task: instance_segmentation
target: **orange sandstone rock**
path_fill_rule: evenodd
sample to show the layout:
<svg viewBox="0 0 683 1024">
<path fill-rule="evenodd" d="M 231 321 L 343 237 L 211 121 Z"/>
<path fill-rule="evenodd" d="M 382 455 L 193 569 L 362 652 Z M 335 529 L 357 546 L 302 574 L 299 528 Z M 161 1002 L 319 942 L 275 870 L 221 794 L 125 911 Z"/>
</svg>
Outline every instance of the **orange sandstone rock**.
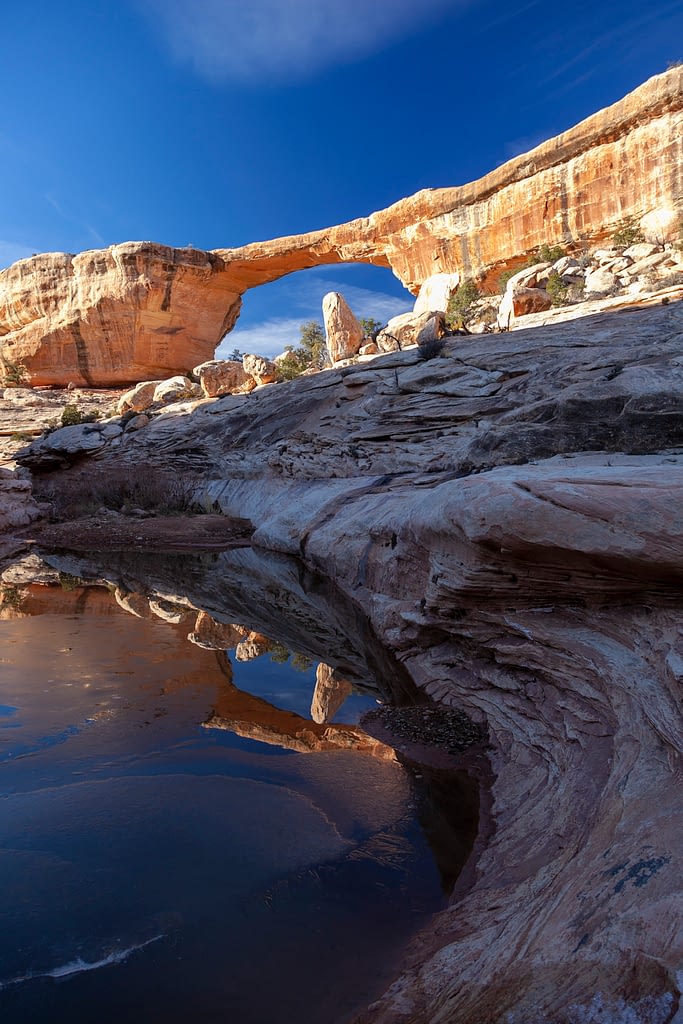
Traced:
<svg viewBox="0 0 683 1024">
<path fill-rule="evenodd" d="M 608 238 L 621 219 L 634 216 L 659 237 L 676 231 L 683 204 L 683 68 L 679 66 L 652 78 L 623 99 L 474 182 L 458 187 L 424 190 L 372 215 L 319 231 L 205 253 L 195 249 L 176 249 L 149 242 L 131 242 L 77 255 L 47 254 L 20 261 L 0 274 L 0 365 L 24 363 L 34 384 L 112 385 L 167 377 L 213 357 L 216 345 L 236 321 L 244 291 L 301 269 L 323 264 L 364 262 L 390 268 L 413 294 L 429 276 L 443 273 L 487 279 L 545 243 L 599 242 Z"/>
</svg>

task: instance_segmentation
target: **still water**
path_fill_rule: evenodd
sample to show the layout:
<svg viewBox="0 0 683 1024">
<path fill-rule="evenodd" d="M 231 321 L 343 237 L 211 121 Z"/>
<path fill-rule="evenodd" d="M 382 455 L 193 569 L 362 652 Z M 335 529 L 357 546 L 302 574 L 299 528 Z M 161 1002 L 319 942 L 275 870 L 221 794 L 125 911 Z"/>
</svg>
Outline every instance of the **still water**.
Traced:
<svg viewBox="0 0 683 1024">
<path fill-rule="evenodd" d="M 0 916 L 0 1019 L 3 1024 L 82 1022 L 272 1024 L 277 1021 L 324 1024 L 346 1021 L 384 989 L 409 938 L 444 903 L 439 874 L 417 817 L 412 780 L 387 748 L 367 740 L 355 723 L 376 698 L 352 692 L 328 724 L 308 719 L 317 665 L 289 657 L 285 649 L 243 629 L 239 646 L 206 639 L 206 616 L 197 635 L 197 609 L 121 607 L 107 587 L 63 582 L 8 592 L 0 613 Z"/>
</svg>

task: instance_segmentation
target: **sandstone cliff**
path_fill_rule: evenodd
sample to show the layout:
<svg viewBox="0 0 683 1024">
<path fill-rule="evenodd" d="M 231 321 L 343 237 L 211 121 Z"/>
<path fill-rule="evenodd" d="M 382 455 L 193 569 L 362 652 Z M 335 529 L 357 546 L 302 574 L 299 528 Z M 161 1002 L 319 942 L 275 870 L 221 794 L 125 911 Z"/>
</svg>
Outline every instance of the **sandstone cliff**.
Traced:
<svg viewBox="0 0 683 1024">
<path fill-rule="evenodd" d="M 209 359 L 239 314 L 241 296 L 246 290 L 304 268 L 340 262 L 364 262 L 387 267 L 415 294 L 424 280 L 440 272 L 485 277 L 548 242 L 568 244 L 603 240 L 623 217 L 645 218 L 651 236 L 664 238 L 674 232 L 683 209 L 683 67 L 676 67 L 649 80 L 622 100 L 474 182 L 459 187 L 424 190 L 370 216 L 323 230 L 209 253 L 142 242 L 131 242 L 74 256 L 49 254 L 24 260 L 0 274 L 0 361 L 27 366 L 34 384 L 112 385 L 171 375 Z"/>
<path fill-rule="evenodd" d="M 490 790 L 490 827 L 481 829 L 475 858 L 457 884 L 452 902 L 416 944 L 397 983 L 363 1018 L 373 1024 L 592 1020 L 600 993 L 603 1018 L 668 1021 L 681 1003 L 680 965 L 683 954 L 680 807 L 683 646 L 683 473 L 683 303 L 611 314 L 533 330 L 451 340 L 440 357 L 424 361 L 412 350 L 241 396 L 226 396 L 193 409 L 171 408 L 63 477 L 78 492 L 96 475 L 154 465 L 202 473 L 205 499 L 253 520 L 256 550 L 221 558 L 219 572 L 158 582 L 161 593 L 190 587 L 192 603 L 217 615 L 218 600 L 237 602 L 237 565 L 249 566 L 242 587 L 268 586 L 269 602 L 250 602 L 262 620 L 255 626 L 272 635 L 276 611 L 287 609 L 298 644 L 350 678 L 360 675 L 360 655 L 375 666 L 386 696 L 401 704 L 425 693 L 447 707 L 464 708 L 488 733 L 486 760 L 462 761 Z M 118 567 L 121 574 L 156 572 L 152 559 L 136 553 Z M 377 639 L 399 659 L 380 661 Z"/>
</svg>

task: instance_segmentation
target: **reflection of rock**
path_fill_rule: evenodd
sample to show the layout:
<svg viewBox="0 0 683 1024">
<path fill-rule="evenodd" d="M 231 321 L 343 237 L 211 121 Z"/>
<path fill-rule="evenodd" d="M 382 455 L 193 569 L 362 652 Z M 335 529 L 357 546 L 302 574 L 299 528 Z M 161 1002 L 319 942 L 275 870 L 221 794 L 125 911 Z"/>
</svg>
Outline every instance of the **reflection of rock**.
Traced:
<svg viewBox="0 0 683 1024">
<path fill-rule="evenodd" d="M 271 640 L 262 634 L 255 632 L 250 632 L 248 636 L 239 642 L 235 648 L 235 657 L 237 661 L 247 662 L 253 660 L 270 651 L 273 645 Z"/>
<path fill-rule="evenodd" d="M 369 736 L 359 726 L 345 725 L 322 725 L 305 719 L 293 712 L 281 710 L 264 700 L 231 686 L 226 685 L 222 688 L 212 716 L 203 724 L 207 728 L 225 729 L 243 737 L 303 753 L 308 753 L 338 750 L 353 750 L 371 755 L 382 760 L 395 760 L 394 749 Z"/>
<path fill-rule="evenodd" d="M 153 614 L 165 621 L 176 624 L 186 621 L 194 615 L 194 610 L 175 603 L 169 600 L 159 597 L 150 597 L 148 600 L 149 608 Z"/>
<path fill-rule="evenodd" d="M 150 618 L 150 609 L 148 597 L 141 593 L 129 592 L 118 586 L 114 593 L 114 597 L 117 603 L 123 610 L 136 617 L 141 618 Z"/>
<path fill-rule="evenodd" d="M 29 584 L 38 584 L 53 585 L 59 583 L 59 572 L 45 563 L 43 559 L 33 552 L 16 561 L 2 572 L 1 579 L 4 584 L 15 586 L 23 586 Z"/>
<path fill-rule="evenodd" d="M 0 467 L 0 534 L 23 527 L 40 518 L 41 513 L 33 500 L 31 484 L 28 480 L 22 478 L 11 470 Z"/>
<path fill-rule="evenodd" d="M 316 670 L 316 682 L 311 705 L 311 716 L 314 722 L 321 724 L 326 723 L 334 717 L 352 691 L 352 686 L 349 681 L 339 677 L 334 669 L 323 663 L 319 663 Z"/>
<path fill-rule="evenodd" d="M 214 619 L 206 612 L 200 611 L 197 615 L 194 630 L 188 635 L 188 639 L 197 646 L 208 649 L 225 650 L 234 648 L 247 634 L 247 630 L 240 626 L 222 623 Z"/>
</svg>

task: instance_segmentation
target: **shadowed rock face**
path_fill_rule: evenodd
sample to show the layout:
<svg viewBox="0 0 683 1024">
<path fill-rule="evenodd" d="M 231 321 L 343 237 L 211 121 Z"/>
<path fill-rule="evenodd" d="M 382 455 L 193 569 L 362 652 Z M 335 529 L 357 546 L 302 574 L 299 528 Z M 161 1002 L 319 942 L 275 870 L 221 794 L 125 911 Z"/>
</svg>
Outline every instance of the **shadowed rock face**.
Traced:
<svg viewBox="0 0 683 1024">
<path fill-rule="evenodd" d="M 415 352 L 394 353 L 366 366 L 326 372 L 242 398 L 229 396 L 182 414 L 168 412 L 87 464 L 89 475 L 139 463 L 204 471 L 207 498 L 254 522 L 256 546 L 300 556 L 309 570 L 329 578 L 347 598 L 344 630 L 353 635 L 353 618 L 394 653 L 418 689 L 447 707 L 463 708 L 486 729 L 492 782 L 490 828 L 479 836 L 479 858 L 456 884 L 451 905 L 413 947 L 398 981 L 362 1020 L 373 1024 L 489 1022 L 591 1020 L 590 1008 L 599 992 L 608 1018 L 666 1022 L 679 1003 L 683 934 L 680 803 L 683 657 L 683 303 L 653 309 L 596 316 L 535 330 L 452 340 L 441 357 L 421 362 Z M 400 704 L 413 699 L 398 672 L 378 671 L 386 695 Z M 331 641 L 339 624 L 326 623 L 328 663 L 353 679 L 353 665 L 336 660 Z M 320 627 L 320 616 L 310 616 L 309 636 Z M 306 591 L 303 575 L 292 584 Z"/>
<path fill-rule="evenodd" d="M 424 190 L 370 216 L 319 231 L 205 253 L 144 242 L 132 242 L 78 255 L 48 254 L 24 260 L 0 274 L 0 362 L 26 365 L 34 384 L 112 385 L 169 376 L 212 358 L 219 341 L 236 322 L 243 292 L 295 271 L 324 264 L 360 261 L 390 268 L 413 294 L 432 275 L 443 272 L 485 278 L 545 243 L 595 241 L 607 238 L 622 217 L 651 215 L 656 233 L 674 230 L 683 205 L 683 67 L 656 76 L 617 103 L 470 184 L 458 187 Z"/>
</svg>

